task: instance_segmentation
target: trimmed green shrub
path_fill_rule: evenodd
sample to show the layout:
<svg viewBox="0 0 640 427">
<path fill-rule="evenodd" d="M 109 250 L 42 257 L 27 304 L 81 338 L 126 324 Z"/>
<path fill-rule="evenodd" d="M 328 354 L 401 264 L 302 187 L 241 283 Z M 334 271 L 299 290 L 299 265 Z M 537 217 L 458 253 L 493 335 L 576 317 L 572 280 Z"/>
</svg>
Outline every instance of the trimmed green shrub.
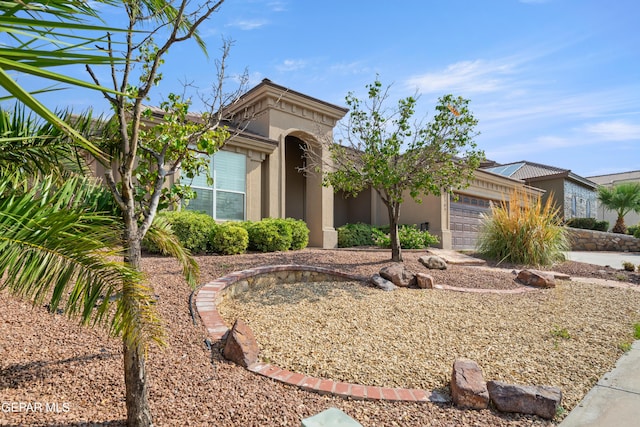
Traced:
<svg viewBox="0 0 640 427">
<path fill-rule="evenodd" d="M 640 227 L 638 227 L 634 233 L 634 237 L 639 238 L 640 240 Z"/>
<path fill-rule="evenodd" d="M 636 235 L 640 229 L 640 224 L 636 225 L 627 227 L 627 234 L 637 237 Z"/>
<path fill-rule="evenodd" d="M 532 199 L 522 191 L 513 191 L 508 203 L 504 201 L 498 205 L 494 205 L 491 209 L 491 215 L 484 218 L 478 242 L 478 251 L 488 258 L 496 260 L 528 265 L 549 265 L 556 261 L 564 260 L 564 251 L 568 250 L 569 246 L 566 236 L 566 228 L 562 226 L 558 218 L 559 209 L 552 205 L 552 197 L 544 205 L 539 197 Z"/>
<path fill-rule="evenodd" d="M 572 228 L 585 229 L 594 230 L 596 223 L 596 218 L 570 218 L 566 223 L 567 226 Z"/>
<path fill-rule="evenodd" d="M 572 218 L 567 221 L 565 225 L 572 228 L 593 230 L 598 231 L 607 231 L 609 226 L 609 221 L 599 221 L 594 218 Z"/>
<path fill-rule="evenodd" d="M 184 248 L 189 250 L 192 254 L 200 254 L 205 253 L 210 250 L 209 240 L 212 232 L 216 225 L 215 220 L 207 214 L 198 212 L 183 210 L 185 211 L 162 211 L 157 215 L 164 217 L 169 223 L 173 232 L 176 236 Z M 143 247 L 150 252 L 159 252 L 158 248 L 148 241 L 143 241 Z"/>
<path fill-rule="evenodd" d="M 211 234 L 211 247 L 214 252 L 225 255 L 239 254 L 245 252 L 248 246 L 249 240 L 248 233 L 246 229 L 237 223 L 228 222 L 217 225 Z"/>
<path fill-rule="evenodd" d="M 609 222 L 607 221 L 596 221 L 595 228 L 593 229 L 597 231 L 601 231 L 605 232 L 608 231 L 609 227 Z"/>
<path fill-rule="evenodd" d="M 401 249 L 421 249 L 437 243 L 439 242 L 437 236 L 432 235 L 427 231 L 420 231 L 416 226 L 410 225 L 400 225 L 398 230 Z M 388 225 L 374 230 L 374 239 L 377 245 L 384 248 L 391 248 L 391 242 Z"/>
<path fill-rule="evenodd" d="M 247 229 L 249 240 L 249 249 L 263 252 L 286 251 L 291 247 L 293 239 L 293 234 L 290 225 L 283 219 L 267 218 L 257 222 L 246 222 L 242 225 Z"/>
<path fill-rule="evenodd" d="M 338 236 L 338 247 L 346 247 L 369 246 L 374 245 L 373 234 L 373 228 L 371 225 L 363 223 L 355 223 L 351 224 L 346 224 L 337 228 Z"/>
<path fill-rule="evenodd" d="M 292 218 L 288 218 L 285 220 L 291 229 L 292 233 L 292 242 L 290 248 L 292 250 L 298 250 L 303 249 L 308 246 L 309 239 L 309 235 L 310 231 L 306 223 L 302 220 Z"/>
</svg>

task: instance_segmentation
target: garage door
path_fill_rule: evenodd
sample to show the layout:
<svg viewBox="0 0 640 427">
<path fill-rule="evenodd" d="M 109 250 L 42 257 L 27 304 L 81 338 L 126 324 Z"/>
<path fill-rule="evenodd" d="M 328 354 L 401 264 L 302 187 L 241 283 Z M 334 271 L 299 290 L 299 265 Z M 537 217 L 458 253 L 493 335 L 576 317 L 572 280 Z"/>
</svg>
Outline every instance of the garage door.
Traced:
<svg viewBox="0 0 640 427">
<path fill-rule="evenodd" d="M 490 201 L 487 200 L 460 195 L 457 202 L 451 201 L 450 206 L 450 228 L 452 235 L 452 248 L 456 250 L 469 249 L 474 249 L 477 241 L 481 220 L 481 214 L 489 212 Z"/>
</svg>

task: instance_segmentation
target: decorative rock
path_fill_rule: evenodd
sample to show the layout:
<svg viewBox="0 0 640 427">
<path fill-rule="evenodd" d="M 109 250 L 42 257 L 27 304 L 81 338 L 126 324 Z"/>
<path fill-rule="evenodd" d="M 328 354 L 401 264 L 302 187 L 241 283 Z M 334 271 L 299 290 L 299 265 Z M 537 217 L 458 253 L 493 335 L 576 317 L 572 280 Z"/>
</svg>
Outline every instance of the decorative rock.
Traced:
<svg viewBox="0 0 640 427">
<path fill-rule="evenodd" d="M 419 262 L 423 264 L 426 267 L 430 269 L 438 269 L 443 270 L 447 268 L 447 264 L 445 260 L 440 257 L 432 255 L 426 255 L 419 258 Z"/>
<path fill-rule="evenodd" d="M 374 274 L 371 278 L 371 282 L 377 287 L 385 291 L 392 291 L 398 288 L 396 287 L 391 281 L 387 280 L 379 275 L 380 274 Z"/>
<path fill-rule="evenodd" d="M 434 280 L 433 277 L 427 274 L 423 273 L 417 273 L 416 276 L 416 283 L 419 288 L 424 289 L 432 289 L 434 284 Z"/>
<path fill-rule="evenodd" d="M 246 323 L 240 319 L 237 319 L 227 337 L 223 352 L 223 356 L 227 359 L 246 368 L 247 367 L 257 362 L 259 349 L 257 342 L 253 333 Z"/>
<path fill-rule="evenodd" d="M 489 381 L 487 384 L 489 395 L 495 406 L 499 411 L 537 415 L 547 419 L 553 419 L 556 413 L 562 398 L 562 393 L 560 389 L 556 387 L 546 386 L 529 386 L 513 385 L 498 381 Z"/>
<path fill-rule="evenodd" d="M 415 275 L 410 271 L 401 263 L 394 263 L 394 264 L 384 267 L 380 270 L 379 274 L 384 278 L 390 281 L 395 285 L 401 287 L 408 287 L 415 284 Z"/>
<path fill-rule="evenodd" d="M 554 276 L 551 274 L 542 271 L 536 270 L 523 270 L 518 273 L 516 278 L 519 282 L 525 285 L 544 288 L 552 288 L 556 286 Z"/>
<path fill-rule="evenodd" d="M 476 409 L 487 409 L 489 401 L 489 395 L 480 366 L 475 361 L 468 359 L 457 359 L 453 365 L 451 384 L 451 395 L 453 401 L 458 407 Z"/>
</svg>

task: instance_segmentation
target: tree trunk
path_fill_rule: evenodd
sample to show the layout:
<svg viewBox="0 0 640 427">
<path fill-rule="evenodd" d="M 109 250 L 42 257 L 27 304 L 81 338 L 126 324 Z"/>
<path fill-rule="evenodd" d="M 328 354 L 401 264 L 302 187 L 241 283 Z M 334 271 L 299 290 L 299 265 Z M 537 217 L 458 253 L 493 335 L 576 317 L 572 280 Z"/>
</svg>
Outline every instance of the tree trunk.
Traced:
<svg viewBox="0 0 640 427">
<path fill-rule="evenodd" d="M 126 394 L 127 422 L 127 426 L 131 427 L 148 426 L 152 426 L 153 422 L 148 400 L 148 391 L 144 353 L 143 349 L 138 346 L 131 347 L 124 342 L 124 363 Z"/>
<path fill-rule="evenodd" d="M 398 229 L 399 209 L 399 205 L 395 206 L 389 203 L 388 208 L 390 227 L 390 236 L 392 256 L 392 261 L 397 262 L 403 262 L 401 247 L 399 237 Z"/>
<path fill-rule="evenodd" d="M 128 427 L 143 427 L 154 426 L 148 399 L 148 388 L 144 349 L 141 345 L 133 346 L 128 345 L 125 340 L 124 344 L 124 367 L 126 394 L 127 422 Z M 125 242 L 127 242 L 127 255 L 124 261 L 136 270 L 141 271 L 141 242 L 137 235 L 137 222 L 133 219 L 125 218 Z M 125 304 L 131 307 L 138 303 L 134 296 L 128 294 L 126 285 L 122 296 L 125 300 Z"/>
<path fill-rule="evenodd" d="M 618 215 L 616 222 L 612 230 L 613 233 L 626 234 L 627 229 L 625 224 L 624 221 L 624 216 L 620 215 Z"/>
</svg>

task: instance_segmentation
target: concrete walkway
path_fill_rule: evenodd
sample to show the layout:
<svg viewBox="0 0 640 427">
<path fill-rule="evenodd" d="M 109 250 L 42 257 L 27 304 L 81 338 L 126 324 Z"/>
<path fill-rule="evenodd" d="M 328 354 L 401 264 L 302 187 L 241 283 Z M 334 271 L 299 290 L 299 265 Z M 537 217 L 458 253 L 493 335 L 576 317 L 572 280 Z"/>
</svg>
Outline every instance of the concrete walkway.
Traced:
<svg viewBox="0 0 640 427">
<path fill-rule="evenodd" d="M 616 269 L 622 269 L 622 262 L 630 262 L 637 266 L 640 262 L 640 253 L 636 252 L 581 252 L 574 251 L 566 253 L 568 260 L 604 266 L 609 266 Z"/>
<path fill-rule="evenodd" d="M 603 426 L 628 427 L 640 425 L 640 340 L 632 344 L 632 349 L 619 359 L 615 368 L 600 379 L 595 387 L 585 395 L 583 399 L 559 425 L 561 427 L 576 427 Z"/>
</svg>

